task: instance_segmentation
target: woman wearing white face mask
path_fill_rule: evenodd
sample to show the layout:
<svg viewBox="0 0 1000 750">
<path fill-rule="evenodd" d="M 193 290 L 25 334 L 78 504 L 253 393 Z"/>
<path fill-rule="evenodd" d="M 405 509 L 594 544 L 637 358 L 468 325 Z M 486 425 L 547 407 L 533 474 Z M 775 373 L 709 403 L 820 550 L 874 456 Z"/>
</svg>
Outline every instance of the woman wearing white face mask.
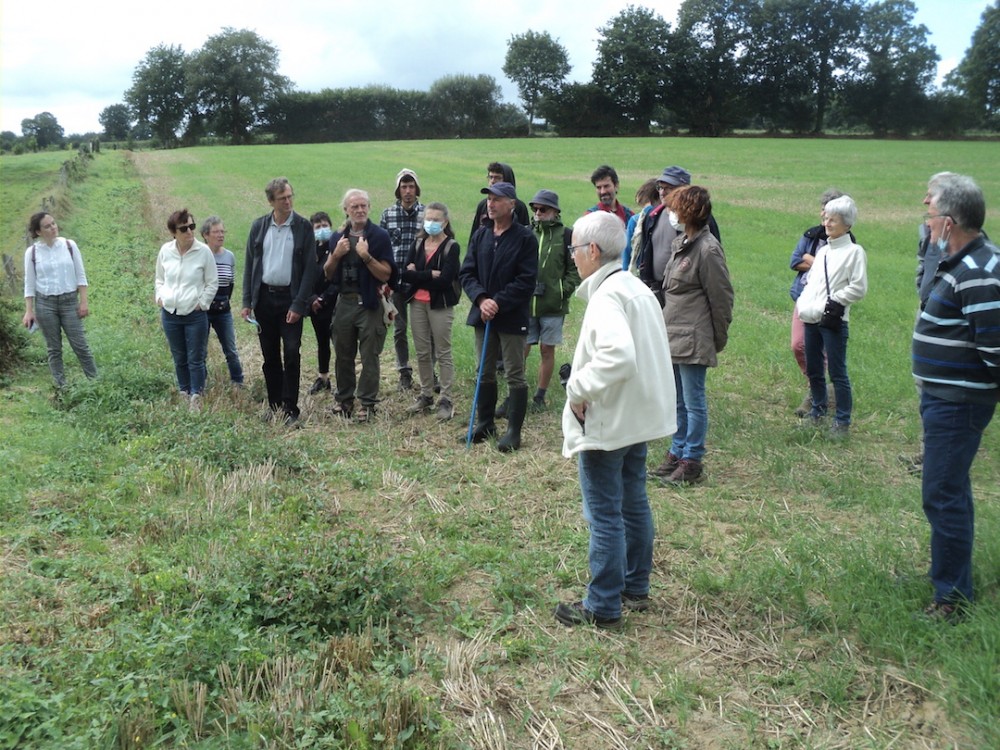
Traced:
<svg viewBox="0 0 1000 750">
<path fill-rule="evenodd" d="M 455 414 L 452 398 L 453 366 L 451 337 L 454 309 L 460 298 L 456 283 L 460 265 L 460 245 L 455 241 L 446 204 L 429 203 L 425 209 L 423 229 L 410 251 L 401 276 L 402 280 L 411 285 L 409 304 L 409 315 L 420 380 L 420 394 L 408 411 L 415 414 L 430 410 L 434 403 L 433 394 L 434 385 L 432 351 L 440 368 L 440 397 L 437 410 L 437 418 L 442 421 L 450 419 Z"/>
<path fill-rule="evenodd" d="M 329 372 L 331 359 L 332 323 L 337 297 L 337 288 L 322 274 L 322 269 L 331 251 L 330 242 L 333 233 L 331 219 L 325 211 L 318 211 L 310 217 L 316 241 L 316 258 L 320 269 L 312 295 L 308 301 L 311 321 L 317 341 L 318 376 L 308 392 L 311 396 L 331 389 Z"/>
</svg>

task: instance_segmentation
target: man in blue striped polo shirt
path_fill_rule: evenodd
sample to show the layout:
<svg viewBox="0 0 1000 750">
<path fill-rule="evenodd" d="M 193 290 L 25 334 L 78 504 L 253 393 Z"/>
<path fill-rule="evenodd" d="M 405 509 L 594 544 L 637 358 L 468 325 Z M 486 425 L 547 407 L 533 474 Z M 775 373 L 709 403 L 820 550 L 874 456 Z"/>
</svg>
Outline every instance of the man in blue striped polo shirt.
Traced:
<svg viewBox="0 0 1000 750">
<path fill-rule="evenodd" d="M 970 177 L 949 174 L 933 186 L 925 219 L 932 244 L 942 253 L 931 290 L 922 307 L 913 336 L 913 373 L 923 389 L 920 408 L 925 438 L 922 496 L 924 512 L 931 526 L 931 558 L 930 577 L 934 587 L 934 600 L 924 613 L 932 619 L 956 622 L 973 599 L 972 566 L 974 515 L 970 470 L 983 434 L 992 417 L 1000 395 L 1000 256 L 981 232 L 985 217 L 985 203 L 982 191 Z"/>
</svg>

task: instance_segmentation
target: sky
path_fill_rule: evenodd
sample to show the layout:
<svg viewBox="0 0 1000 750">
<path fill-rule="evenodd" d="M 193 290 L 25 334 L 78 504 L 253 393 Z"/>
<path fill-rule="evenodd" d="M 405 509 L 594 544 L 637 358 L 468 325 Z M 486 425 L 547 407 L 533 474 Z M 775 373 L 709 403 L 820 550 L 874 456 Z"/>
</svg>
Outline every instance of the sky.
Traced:
<svg viewBox="0 0 1000 750">
<path fill-rule="evenodd" d="M 519 105 L 516 87 L 501 73 L 509 39 L 528 30 L 547 31 L 569 51 L 572 81 L 589 81 L 600 35 L 597 30 L 630 4 L 651 8 L 673 25 L 681 0 L 548 0 L 428 0 L 420 2 L 317 0 L 269 0 L 176 0 L 144 7 L 133 0 L 108 0 L 88 5 L 72 0 L 49 0 L 39 8 L 26 0 L 4 0 L 0 5 L 0 128 L 21 135 L 21 120 L 51 111 L 67 134 L 102 131 L 97 117 L 106 106 L 122 102 L 135 68 L 157 44 L 179 45 L 188 53 L 200 48 L 205 39 L 228 27 L 253 30 L 280 50 L 280 73 L 290 79 L 297 90 L 308 91 L 380 84 L 407 90 L 427 90 L 435 80 L 450 74 L 492 75 L 503 89 L 504 100 Z M 962 59 L 988 0 L 917 0 L 917 22 L 926 25 L 940 57 L 938 80 Z"/>
</svg>

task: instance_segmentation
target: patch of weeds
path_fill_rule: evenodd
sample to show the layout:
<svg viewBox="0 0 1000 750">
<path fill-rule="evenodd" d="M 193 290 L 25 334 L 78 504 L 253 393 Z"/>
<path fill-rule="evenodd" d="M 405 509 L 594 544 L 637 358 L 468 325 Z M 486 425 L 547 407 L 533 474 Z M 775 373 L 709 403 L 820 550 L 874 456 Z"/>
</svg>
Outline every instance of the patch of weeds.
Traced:
<svg viewBox="0 0 1000 750">
<path fill-rule="evenodd" d="M 249 544 L 247 566 L 254 619 L 262 626 L 285 626 L 308 632 L 328 634 L 357 630 L 370 620 L 378 621 L 395 616 L 402 605 L 407 590 L 403 582 L 409 579 L 400 559 L 394 556 L 377 540 L 357 530 L 349 529 L 330 534 L 313 530 L 297 531 L 284 535 L 259 538 Z"/>
</svg>

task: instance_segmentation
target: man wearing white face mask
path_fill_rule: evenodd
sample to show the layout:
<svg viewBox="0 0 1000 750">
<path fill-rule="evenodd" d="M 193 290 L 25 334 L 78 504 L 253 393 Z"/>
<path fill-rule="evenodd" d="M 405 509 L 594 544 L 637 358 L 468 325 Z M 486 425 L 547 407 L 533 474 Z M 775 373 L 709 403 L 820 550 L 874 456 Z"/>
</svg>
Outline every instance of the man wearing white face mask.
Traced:
<svg viewBox="0 0 1000 750">
<path fill-rule="evenodd" d="M 670 257 L 673 240 L 684 231 L 683 225 L 669 207 L 669 197 L 677 188 L 691 184 L 691 174 L 680 166 L 667 166 L 656 181 L 661 203 L 646 218 L 642 227 L 642 240 L 640 246 L 639 277 L 653 290 L 662 307 L 664 300 L 662 288 L 665 268 Z M 713 216 L 709 216 L 708 229 L 714 237 L 721 242 L 719 228 Z"/>
</svg>

